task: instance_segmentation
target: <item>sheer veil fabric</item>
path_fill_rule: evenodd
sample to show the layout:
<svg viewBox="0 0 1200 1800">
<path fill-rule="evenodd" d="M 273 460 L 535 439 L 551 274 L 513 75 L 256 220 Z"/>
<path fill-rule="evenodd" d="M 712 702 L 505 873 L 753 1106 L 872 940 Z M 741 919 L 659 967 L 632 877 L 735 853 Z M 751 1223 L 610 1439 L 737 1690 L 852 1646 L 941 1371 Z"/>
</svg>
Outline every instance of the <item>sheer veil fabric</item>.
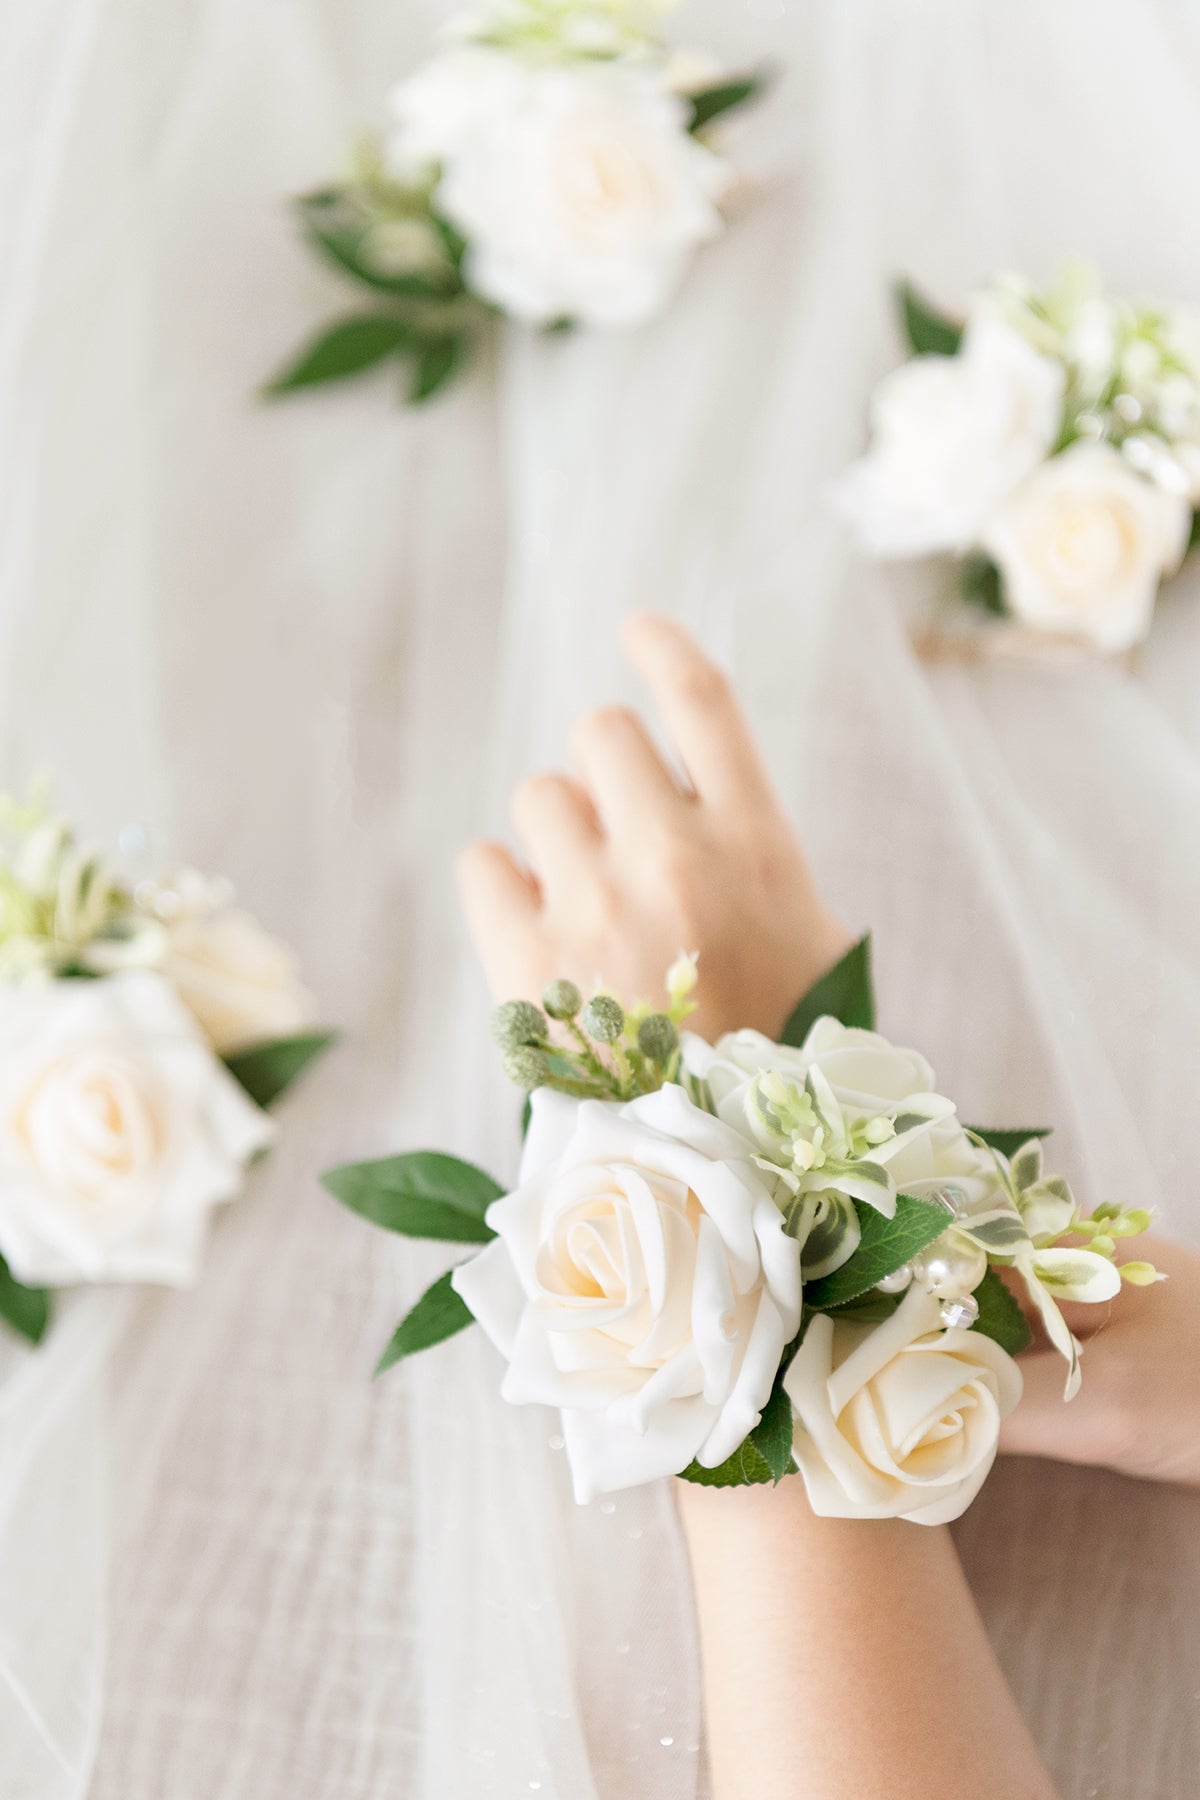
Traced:
<svg viewBox="0 0 1200 1800">
<path fill-rule="evenodd" d="M 234 876 L 247 903 L 294 942 L 347 1044 L 288 1101 L 281 1146 L 215 1230 L 206 1282 L 195 1294 L 82 1295 L 37 1358 L 16 1351 L 0 1372 L 0 1791 L 29 1800 L 386 1799 L 700 1800 L 706 1791 L 691 1599 L 668 1487 L 575 1509 L 552 1415 L 501 1406 L 496 1358 L 475 1334 L 372 1387 L 369 1370 L 398 1313 L 442 1265 L 437 1251 L 383 1241 L 320 1196 L 313 1172 L 339 1158 L 440 1143 L 506 1172 L 515 1157 L 514 1105 L 482 1037 L 483 998 L 453 917 L 449 859 L 468 834 L 504 828 L 504 795 L 522 771 L 561 760 L 568 721 L 586 703 L 635 695 L 615 647 L 620 615 L 653 604 L 690 621 L 736 673 L 816 864 L 850 924 L 874 928 L 886 1027 L 921 1046 L 974 1115 L 1059 1128 L 1060 1155 L 1086 1197 L 1157 1205 L 1175 1233 L 1200 1240 L 1200 1198 L 1184 1152 L 1200 1029 L 1200 579 L 1174 583 L 1137 668 L 922 665 L 903 625 L 931 578 L 862 566 L 827 509 L 826 485 L 860 443 L 866 393 L 893 356 L 887 283 L 906 270 L 949 305 L 1002 265 L 1046 275 L 1070 252 L 1094 258 L 1116 289 L 1200 299 L 1200 253 L 1180 220 L 1180 177 L 1200 152 L 1200 30 L 1167 2 L 986 6 L 983 0 L 758 0 L 742 9 L 692 0 L 679 33 L 740 65 L 770 57 L 787 75 L 740 137 L 755 179 L 735 228 L 704 256 L 671 316 L 638 334 L 503 340 L 495 365 L 421 416 L 394 409 L 385 380 L 264 411 L 248 398 L 261 376 L 346 293 L 295 249 L 279 196 L 323 179 L 448 9 L 438 4 L 62 0 L 0 17 L 2 240 L 22 279 L 0 290 L 0 751 L 6 783 L 51 764 L 63 799 L 98 836 L 137 816 L 167 849 Z M 969 1571 L 1011 1678 L 1069 1800 L 1184 1800 L 1200 1748 L 1200 1718 L 1180 1671 L 1196 1658 L 1200 1506 L 1193 1497 L 1061 1468 L 1004 1463 L 958 1531 Z"/>
</svg>

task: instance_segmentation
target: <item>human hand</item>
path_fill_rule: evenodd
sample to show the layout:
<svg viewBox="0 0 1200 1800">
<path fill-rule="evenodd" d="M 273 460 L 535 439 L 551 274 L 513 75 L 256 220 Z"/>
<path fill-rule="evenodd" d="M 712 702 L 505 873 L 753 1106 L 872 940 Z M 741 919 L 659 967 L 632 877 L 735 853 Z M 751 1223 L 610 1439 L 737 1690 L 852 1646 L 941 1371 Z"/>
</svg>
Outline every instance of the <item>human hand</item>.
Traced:
<svg viewBox="0 0 1200 1800">
<path fill-rule="evenodd" d="M 1109 1306 L 1062 1306 L 1069 1324 L 1085 1346 L 1083 1387 L 1070 1403 L 1062 1402 L 1062 1359 L 1050 1349 L 1020 1357 L 1024 1383 L 1023 1399 L 1001 1428 L 1000 1450 L 1104 1467 L 1147 1479 L 1200 1485 L 1200 1254 L 1161 1237 L 1139 1238 L 1136 1253 L 1169 1277 L 1151 1287 L 1123 1288 Z"/>
<path fill-rule="evenodd" d="M 708 1037 L 749 1025 L 777 1037 L 793 1004 L 849 948 L 849 935 L 821 902 L 798 842 L 765 773 L 749 725 L 727 681 L 680 625 L 649 613 L 631 618 L 624 631 L 625 648 L 658 702 L 686 777 L 667 766 L 638 715 L 623 707 L 604 707 L 582 717 L 571 739 L 578 777 L 556 772 L 531 776 L 516 789 L 511 808 L 528 867 L 498 843 L 474 843 L 460 858 L 460 885 L 469 927 L 496 999 L 537 998 L 549 980 L 567 977 L 587 992 L 602 983 L 628 1002 L 660 1000 L 665 972 L 682 949 L 700 952 L 695 1029 Z"/>
</svg>

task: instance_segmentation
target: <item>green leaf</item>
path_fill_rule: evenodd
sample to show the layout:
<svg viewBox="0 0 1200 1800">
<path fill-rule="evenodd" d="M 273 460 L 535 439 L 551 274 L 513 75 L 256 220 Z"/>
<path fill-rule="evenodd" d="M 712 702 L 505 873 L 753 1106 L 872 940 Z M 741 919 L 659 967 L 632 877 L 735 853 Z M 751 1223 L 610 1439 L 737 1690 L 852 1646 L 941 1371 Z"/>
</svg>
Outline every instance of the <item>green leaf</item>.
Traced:
<svg viewBox="0 0 1200 1800">
<path fill-rule="evenodd" d="M 439 279 L 437 273 L 387 272 L 372 262 L 369 252 L 368 222 L 338 188 L 304 194 L 296 203 L 303 230 L 310 243 L 333 264 L 376 292 L 428 301 L 444 300 L 462 286 L 456 270 L 447 265 Z"/>
<path fill-rule="evenodd" d="M 327 1172 L 321 1178 L 324 1187 L 346 1206 L 379 1226 L 411 1237 L 484 1244 L 496 1235 L 483 1219 L 486 1208 L 505 1191 L 488 1175 L 470 1163 L 435 1152 L 416 1152 L 375 1161 L 348 1164 Z"/>
<path fill-rule="evenodd" d="M 1185 551 L 1185 556 L 1191 554 L 1200 544 L 1200 510 L 1193 512 L 1189 536 Z"/>
<path fill-rule="evenodd" d="M 1050 1135 L 1052 1128 L 983 1128 L 965 1127 L 969 1134 L 1010 1158 L 1026 1143 L 1034 1139 L 1044 1139 Z"/>
<path fill-rule="evenodd" d="M 734 1486 L 764 1484 L 775 1480 L 771 1466 L 756 1447 L 751 1434 L 726 1461 L 714 1468 L 706 1468 L 694 1461 L 680 1472 L 680 1478 L 699 1485 L 722 1488 Z"/>
<path fill-rule="evenodd" d="M 362 314 L 341 320 L 310 342 L 295 361 L 265 384 L 262 393 L 267 398 L 312 386 L 345 379 L 373 367 L 389 357 L 411 351 L 414 340 L 413 328 L 407 320 L 391 314 Z"/>
<path fill-rule="evenodd" d="M 380 1359 L 374 1374 L 379 1375 L 404 1358 L 450 1337 L 474 1322 L 474 1316 L 451 1284 L 453 1270 L 449 1270 L 425 1292 L 400 1323 Z"/>
<path fill-rule="evenodd" d="M 857 942 L 837 964 L 818 980 L 796 1007 L 784 1027 L 782 1043 L 799 1048 L 814 1022 L 823 1015 L 831 1015 L 847 1026 L 874 1030 L 875 1010 L 870 960 L 870 934 Z"/>
<path fill-rule="evenodd" d="M 1002 579 L 998 566 L 989 558 L 983 555 L 970 555 L 963 562 L 959 578 L 959 589 L 964 600 L 996 616 L 1007 616 L 1008 608 L 1004 597 Z"/>
<path fill-rule="evenodd" d="M 896 292 L 904 333 L 914 354 L 928 354 L 953 355 L 959 350 L 964 328 L 959 322 L 939 311 L 923 298 L 911 283 L 903 281 L 897 284 Z"/>
<path fill-rule="evenodd" d="M 14 1277 L 5 1259 L 0 1255 L 0 1316 L 15 1330 L 35 1345 L 41 1341 L 51 1317 L 51 1298 L 49 1289 L 24 1285 Z"/>
<path fill-rule="evenodd" d="M 717 118 L 755 99 L 768 85 L 769 77 L 765 72 L 751 73 L 684 96 L 692 108 L 687 130 L 694 135 L 702 131 Z"/>
<path fill-rule="evenodd" d="M 848 1261 L 828 1275 L 805 1285 L 804 1304 L 815 1311 L 838 1307 L 864 1293 L 884 1277 L 896 1271 L 948 1229 L 953 1220 L 942 1205 L 900 1193 L 894 1218 L 888 1219 L 871 1205 L 855 1203 L 862 1233 L 859 1246 Z"/>
<path fill-rule="evenodd" d="M 308 1063 L 336 1040 L 337 1032 L 326 1030 L 305 1033 L 252 1045 L 224 1057 L 225 1066 L 252 1099 L 262 1108 L 269 1107 L 299 1075 Z"/>
<path fill-rule="evenodd" d="M 466 341 L 461 335 L 427 339 L 419 344 L 414 354 L 414 368 L 409 394 L 410 404 L 420 404 L 432 397 L 449 381 L 465 359 Z"/>
<path fill-rule="evenodd" d="M 788 1355 L 778 1371 L 772 1391 L 759 1423 L 750 1434 L 751 1444 L 770 1468 L 772 1480 L 776 1483 L 793 1470 L 792 1446 L 793 1440 L 793 1414 L 791 1401 L 783 1386 L 783 1380 L 792 1359 Z"/>
<path fill-rule="evenodd" d="M 973 1294 L 980 1308 L 978 1320 L 970 1328 L 991 1338 L 1011 1355 L 1017 1355 L 1033 1342 L 1033 1333 L 1018 1302 L 994 1269 L 989 1268 Z"/>
</svg>

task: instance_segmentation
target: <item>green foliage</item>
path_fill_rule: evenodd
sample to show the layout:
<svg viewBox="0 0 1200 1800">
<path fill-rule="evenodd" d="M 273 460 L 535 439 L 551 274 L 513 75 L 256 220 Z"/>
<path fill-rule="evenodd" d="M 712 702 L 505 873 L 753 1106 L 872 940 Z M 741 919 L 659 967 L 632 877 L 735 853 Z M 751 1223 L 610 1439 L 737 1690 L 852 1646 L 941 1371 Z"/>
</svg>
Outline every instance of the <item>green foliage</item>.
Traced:
<svg viewBox="0 0 1200 1800">
<path fill-rule="evenodd" d="M 406 318 L 393 314 L 377 313 L 357 315 L 340 320 L 309 343 L 295 360 L 269 381 L 262 390 L 265 397 L 274 397 L 313 386 L 345 379 L 374 367 L 389 358 L 412 353 L 417 341 L 413 325 Z"/>
<path fill-rule="evenodd" d="M 997 565 L 985 555 L 973 554 L 964 559 L 959 576 L 959 590 L 963 599 L 995 616 L 1007 616 L 1008 608 L 1004 597 L 1001 573 Z"/>
<path fill-rule="evenodd" d="M 878 1281 L 895 1272 L 948 1229 L 953 1220 L 942 1205 L 900 1193 L 893 1219 L 889 1219 L 867 1203 L 855 1202 L 861 1230 L 861 1243 L 847 1262 L 828 1275 L 806 1285 L 804 1292 L 805 1306 L 818 1311 L 839 1307 L 875 1286 Z"/>
<path fill-rule="evenodd" d="M 377 1376 L 408 1356 L 447 1339 L 474 1322 L 474 1316 L 451 1285 L 453 1270 L 447 1272 L 424 1293 L 400 1323 L 382 1355 L 375 1371 Z"/>
<path fill-rule="evenodd" d="M 378 1160 L 345 1165 L 323 1174 L 322 1183 L 341 1203 L 379 1226 L 411 1237 L 480 1244 L 488 1242 L 495 1234 L 483 1219 L 486 1208 L 505 1191 L 491 1177 L 470 1163 L 436 1152 L 416 1152 Z"/>
<path fill-rule="evenodd" d="M 875 1029 L 875 1008 L 870 959 L 870 939 L 868 934 L 857 942 L 836 965 L 818 980 L 799 1003 L 789 1018 L 782 1034 L 782 1043 L 799 1048 L 817 1018 L 826 1015 L 835 1016 L 844 1026 Z"/>
<path fill-rule="evenodd" d="M 680 1472 L 680 1478 L 703 1486 L 723 1488 L 744 1485 L 757 1485 L 775 1481 L 771 1466 L 757 1448 L 752 1433 L 725 1462 L 713 1468 L 706 1468 L 694 1461 Z"/>
<path fill-rule="evenodd" d="M 904 333 L 913 354 L 953 355 L 959 350 L 964 329 L 960 323 L 937 309 L 924 299 L 911 283 L 904 281 L 897 284 L 896 293 Z"/>
<path fill-rule="evenodd" d="M 430 301 L 444 300 L 462 289 L 457 265 L 450 257 L 418 270 L 388 271 L 371 252 L 378 223 L 371 211 L 356 203 L 353 194 L 337 187 L 300 196 L 295 205 L 303 232 L 312 246 L 336 267 L 374 291 L 398 297 Z M 430 240 L 437 244 L 441 237 L 433 227 Z M 417 216 L 424 222 L 424 212 Z"/>
<path fill-rule="evenodd" d="M 0 1316 L 15 1330 L 35 1345 L 41 1341 L 51 1318 L 51 1298 L 49 1289 L 25 1286 L 14 1277 L 5 1259 L 0 1255 Z"/>
<path fill-rule="evenodd" d="M 757 98 L 769 83 L 769 76 L 764 72 L 753 72 L 693 93 L 685 97 L 692 110 L 687 129 L 693 134 L 700 133 L 715 120 Z"/>
<path fill-rule="evenodd" d="M 224 1057 L 225 1066 L 259 1107 L 267 1108 L 285 1091 L 311 1061 L 336 1040 L 336 1032 L 325 1030 L 304 1033 L 253 1045 Z"/>
<path fill-rule="evenodd" d="M 1009 1158 L 1013 1156 L 1027 1143 L 1035 1139 L 1043 1139 L 1049 1136 L 1052 1128 L 983 1128 L 971 1126 L 965 1128 L 970 1135 Z"/>
<path fill-rule="evenodd" d="M 792 1457 L 793 1421 L 791 1401 L 784 1388 L 784 1380 L 799 1338 L 784 1354 L 760 1421 L 734 1453 L 720 1465 L 711 1469 L 692 1462 L 679 1477 L 699 1485 L 722 1487 L 776 1483 L 795 1470 Z"/>
<path fill-rule="evenodd" d="M 469 340 L 463 335 L 448 335 L 432 337 L 418 343 L 413 354 L 413 367 L 409 398 L 410 404 L 421 404 L 436 395 L 453 377 L 466 360 Z"/>
<path fill-rule="evenodd" d="M 978 1318 L 971 1328 L 991 1338 L 1011 1355 L 1017 1355 L 1032 1343 L 1032 1332 L 1019 1304 L 996 1271 L 990 1267 L 973 1293 L 980 1309 Z"/>
</svg>

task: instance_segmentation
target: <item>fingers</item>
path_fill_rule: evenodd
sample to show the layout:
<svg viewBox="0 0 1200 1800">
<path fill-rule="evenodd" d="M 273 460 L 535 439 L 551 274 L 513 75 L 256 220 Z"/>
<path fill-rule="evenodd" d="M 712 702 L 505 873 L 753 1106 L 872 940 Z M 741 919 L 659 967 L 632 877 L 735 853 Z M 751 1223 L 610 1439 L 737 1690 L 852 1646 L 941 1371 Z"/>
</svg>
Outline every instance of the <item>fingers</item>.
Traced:
<svg viewBox="0 0 1200 1800">
<path fill-rule="evenodd" d="M 461 898 L 471 936 L 486 967 L 494 966 L 496 949 L 517 934 L 531 928 L 536 921 L 540 900 L 536 882 L 521 869 L 503 846 L 488 842 L 479 842 L 468 847 L 460 856 L 457 871 Z"/>
<path fill-rule="evenodd" d="M 620 707 L 605 707 L 584 715 L 572 736 L 572 753 L 608 831 L 619 836 L 644 829 L 646 825 L 678 811 L 687 803 L 684 795 L 659 754 L 644 724 L 633 711 Z"/>
<path fill-rule="evenodd" d="M 772 790 L 749 725 L 725 676 L 705 655 L 685 628 L 657 614 L 634 615 L 626 624 L 624 638 L 629 655 L 650 686 L 668 724 L 669 730 L 700 799 L 721 810 L 744 810 L 749 805 L 774 804 Z"/>
<path fill-rule="evenodd" d="M 573 885 L 603 843 L 595 808 L 586 790 L 568 775 L 540 774 L 521 783 L 513 794 L 512 811 L 516 830 L 541 887 L 550 894 Z"/>
</svg>

